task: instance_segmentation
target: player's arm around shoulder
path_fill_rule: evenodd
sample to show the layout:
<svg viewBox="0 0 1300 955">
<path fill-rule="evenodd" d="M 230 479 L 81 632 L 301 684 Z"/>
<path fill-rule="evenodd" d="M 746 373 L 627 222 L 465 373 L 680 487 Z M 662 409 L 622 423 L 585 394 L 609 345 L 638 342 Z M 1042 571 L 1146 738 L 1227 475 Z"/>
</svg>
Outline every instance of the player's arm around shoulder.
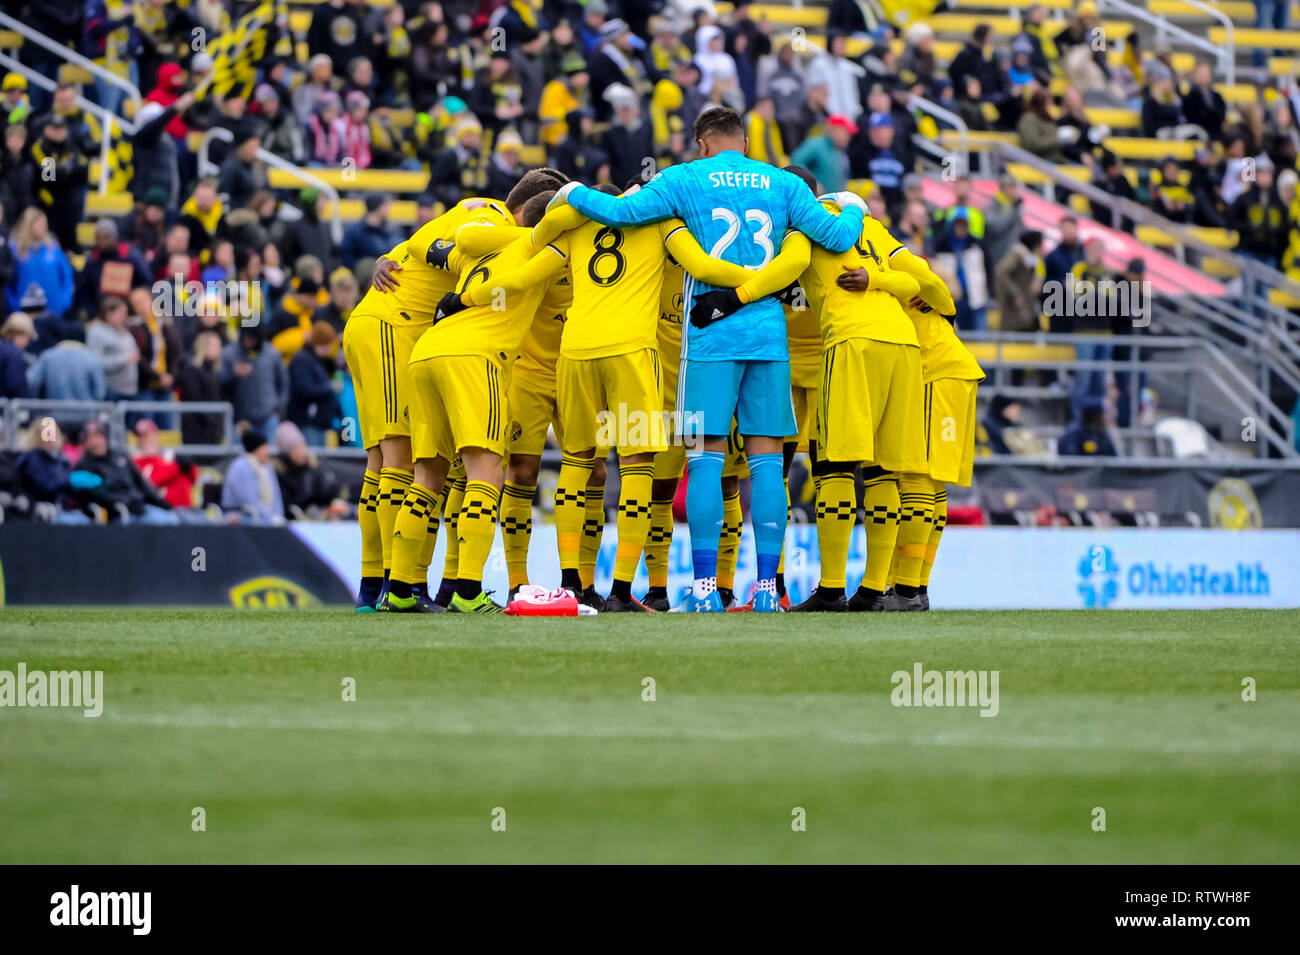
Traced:
<svg viewBox="0 0 1300 955">
<path fill-rule="evenodd" d="M 747 282 L 755 274 L 740 266 L 708 255 L 693 237 L 681 219 L 673 218 L 659 224 L 660 236 L 668 253 L 689 273 L 697 279 L 708 284 L 728 288 L 734 288 Z"/>
<path fill-rule="evenodd" d="M 815 243 L 833 252 L 841 253 L 851 248 L 860 236 L 865 210 L 865 203 L 853 193 L 836 193 L 830 197 L 841 207 L 838 216 L 824 207 L 804 184 L 790 176 L 798 186 L 789 192 L 788 210 L 791 224 Z"/>
<path fill-rule="evenodd" d="M 746 281 L 737 291 L 741 301 L 747 303 L 781 292 L 794 284 L 809 267 L 812 253 L 812 245 L 808 238 L 800 232 L 790 230 L 783 240 L 780 253 L 766 266 Z"/>
<path fill-rule="evenodd" d="M 489 304 L 497 295 L 518 293 L 547 281 L 562 269 L 568 260 L 567 241 L 562 237 L 555 242 L 543 247 L 525 261 L 521 266 L 502 272 L 492 272 L 488 280 L 462 292 L 460 298 L 465 305 L 473 306 Z M 518 240 L 524 243 L 526 250 L 532 250 L 531 238 Z"/>
<path fill-rule="evenodd" d="M 575 183 L 570 183 L 561 188 L 548 207 L 548 211 L 568 204 L 589 218 L 604 225 L 626 228 L 658 222 L 678 214 L 674 197 L 674 182 L 684 174 L 684 167 L 674 166 L 659 173 L 648 183 L 633 194 L 615 197 Z"/>
</svg>

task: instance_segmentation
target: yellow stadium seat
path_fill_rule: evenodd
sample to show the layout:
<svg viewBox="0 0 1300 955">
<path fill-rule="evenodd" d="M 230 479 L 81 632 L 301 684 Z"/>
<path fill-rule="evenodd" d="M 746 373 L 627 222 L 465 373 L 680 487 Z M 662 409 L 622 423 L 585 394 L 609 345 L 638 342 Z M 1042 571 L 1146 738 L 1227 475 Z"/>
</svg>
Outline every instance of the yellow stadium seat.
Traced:
<svg viewBox="0 0 1300 955">
<path fill-rule="evenodd" d="M 1246 28 L 1234 30 L 1234 42 L 1237 49 L 1280 49 L 1300 51 L 1300 30 L 1271 30 Z M 1223 45 L 1226 41 L 1226 30 L 1222 27 L 1211 27 L 1208 32 L 1208 37 L 1212 43 Z"/>
<path fill-rule="evenodd" d="M 978 10 L 1021 11 L 1025 6 L 1024 0 L 957 0 L 953 5 L 958 10 Z M 1073 0 L 1036 0 L 1040 5 L 1050 10 L 1066 12 L 1072 10 L 1074 6 Z"/>
<path fill-rule="evenodd" d="M 1147 8 L 1151 13 L 1171 19 L 1196 20 L 1212 23 L 1221 22 L 1182 0 L 1148 0 Z M 1251 24 L 1255 21 L 1254 4 L 1249 0 L 1209 0 L 1208 5 L 1227 15 L 1234 23 Z"/>
<path fill-rule="evenodd" d="M 120 216 L 129 213 L 134 208 L 134 200 L 130 192 L 102 193 L 92 191 L 87 193 L 85 203 L 85 213 L 87 217 L 92 218 L 103 216 Z"/>
<path fill-rule="evenodd" d="M 1161 140 L 1137 137 L 1110 137 L 1104 141 L 1103 145 L 1112 151 L 1122 160 L 1130 160 L 1160 162 L 1167 158 L 1172 158 L 1182 161 L 1189 161 L 1194 158 L 1196 150 L 1200 144 L 1196 141 Z"/>
<path fill-rule="evenodd" d="M 81 222 L 77 224 L 76 231 L 77 240 L 80 245 L 84 247 L 88 247 L 94 244 L 95 230 L 95 224 L 90 222 Z"/>
<path fill-rule="evenodd" d="M 546 154 L 545 147 L 540 145 L 527 145 L 519 150 L 520 160 L 526 166 L 533 167 L 545 165 L 546 159 Z"/>
<path fill-rule="evenodd" d="M 1269 57 L 1267 61 L 1268 71 L 1271 76 L 1294 76 L 1300 73 L 1300 57 Z"/>
<path fill-rule="evenodd" d="M 988 122 L 993 123 L 997 121 L 999 117 L 999 110 L 995 104 L 988 102 L 981 102 L 981 111 L 984 117 Z"/>
<path fill-rule="evenodd" d="M 1221 259 L 1207 258 L 1202 260 L 1200 267 L 1205 274 L 1218 279 L 1231 279 L 1239 276 L 1239 270 L 1230 263 Z"/>
<path fill-rule="evenodd" d="M 1230 250 L 1236 247 L 1238 240 L 1237 232 L 1222 229 L 1188 226 L 1187 230 L 1192 236 L 1219 249 Z M 1178 237 L 1157 227 L 1144 225 L 1138 225 L 1135 230 L 1135 238 L 1141 243 L 1163 249 L 1172 248 L 1181 243 Z"/>
<path fill-rule="evenodd" d="M 90 71 L 82 67 L 69 63 L 65 63 L 60 66 L 58 74 L 60 83 L 73 83 L 81 85 L 93 85 L 94 78 Z"/>
<path fill-rule="evenodd" d="M 311 11 L 292 11 L 290 14 L 290 25 L 291 31 L 295 34 L 305 34 L 310 26 L 311 20 L 313 15 Z"/>
<path fill-rule="evenodd" d="M 996 141 L 1013 145 L 1018 145 L 1018 136 L 1013 133 L 994 131 L 970 131 L 968 135 L 968 142 L 972 150 Z M 941 130 L 939 134 L 940 145 L 950 149 L 959 148 L 961 141 L 960 134 L 955 130 Z"/>
<path fill-rule="evenodd" d="M 750 17 L 758 23 L 766 19 L 769 23 L 808 28 L 820 28 L 826 26 L 829 8 L 822 6 L 810 6 L 796 7 L 785 5 L 755 4 L 750 7 Z"/>
<path fill-rule="evenodd" d="M 958 14 L 944 13 L 931 16 L 925 20 L 934 30 L 936 34 L 970 36 L 977 25 L 981 23 L 988 23 L 992 29 L 994 34 L 1000 36 L 1013 36 L 1021 32 L 1022 24 L 1018 19 L 1004 18 L 992 18 L 975 14 Z M 1134 29 L 1132 22 L 1117 20 L 1103 20 L 1101 24 L 1107 37 L 1121 39 L 1130 35 Z"/>
<path fill-rule="evenodd" d="M 411 225 L 416 221 L 417 203 L 413 200 L 395 200 L 392 204 L 389 216 L 389 223 L 399 225 Z M 365 213 L 365 204 L 363 200 L 353 199 L 341 199 L 339 205 L 340 218 L 346 223 L 354 222 L 362 218 Z"/>
<path fill-rule="evenodd" d="M 337 168 L 311 168 L 304 171 L 341 191 L 375 191 L 399 193 L 421 193 L 426 189 L 429 177 L 427 171 L 383 170 L 370 169 L 347 171 Z M 273 168 L 268 170 L 268 184 L 273 188 L 300 188 L 305 185 L 302 180 L 283 170 Z"/>
<path fill-rule="evenodd" d="M 1085 110 L 1089 122 L 1096 124 L 1103 124 L 1117 130 L 1134 129 L 1141 128 L 1141 116 L 1137 111 L 1115 108 L 1090 107 Z"/>
<path fill-rule="evenodd" d="M 1237 105 L 1258 102 L 1258 90 L 1251 84 L 1242 84 L 1228 85 L 1216 85 L 1215 89 L 1222 95 L 1227 103 Z"/>
<path fill-rule="evenodd" d="M 1087 216 L 1091 214 L 1091 205 L 1086 197 L 1078 193 L 1070 194 L 1070 200 L 1069 204 L 1072 211 L 1077 214 Z"/>
<path fill-rule="evenodd" d="M 964 343 L 975 358 L 981 362 L 992 362 L 998 360 L 1020 362 L 1066 362 L 1075 360 L 1075 351 L 1073 346 L 1056 344 L 1052 345 L 1023 342 L 1010 343 L 980 342 L 969 341 Z"/>
<path fill-rule="evenodd" d="M 1018 163 L 1007 163 L 1006 171 L 1024 185 L 1044 185 L 1054 181 L 1034 167 L 1026 164 Z M 1058 171 L 1080 182 L 1087 182 L 1090 178 L 1090 170 L 1085 166 L 1058 166 Z"/>
<path fill-rule="evenodd" d="M 4 30 L 0 32 L 0 48 L 7 49 L 17 49 L 22 47 L 24 40 L 21 34 L 14 31 Z"/>
<path fill-rule="evenodd" d="M 1300 309 L 1300 297 L 1295 296 L 1281 289 L 1270 289 L 1268 298 L 1270 303 L 1288 309 Z"/>
<path fill-rule="evenodd" d="M 415 110 L 408 108 L 403 109 L 394 109 L 390 110 L 390 119 L 394 128 L 403 129 L 409 128 L 413 126 L 415 121 Z"/>
</svg>

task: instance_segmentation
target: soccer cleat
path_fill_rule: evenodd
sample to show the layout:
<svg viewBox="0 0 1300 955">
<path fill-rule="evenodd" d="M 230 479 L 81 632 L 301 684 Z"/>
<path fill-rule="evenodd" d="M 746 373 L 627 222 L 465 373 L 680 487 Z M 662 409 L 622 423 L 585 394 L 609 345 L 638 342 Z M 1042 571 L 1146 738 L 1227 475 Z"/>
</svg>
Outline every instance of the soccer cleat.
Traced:
<svg viewBox="0 0 1300 955">
<path fill-rule="evenodd" d="M 841 594 L 831 599 L 826 598 L 818 587 L 804 602 L 791 607 L 791 612 L 846 612 L 849 608 L 845 597 Z"/>
<path fill-rule="evenodd" d="M 590 607 L 599 611 L 604 609 L 605 601 L 592 585 L 587 587 L 580 593 L 576 595 L 580 604 Z"/>
<path fill-rule="evenodd" d="M 752 597 L 746 604 L 738 604 L 734 603 L 726 608 L 726 612 L 752 612 L 754 609 L 754 601 Z"/>
<path fill-rule="evenodd" d="M 668 612 L 671 608 L 670 602 L 666 594 L 652 596 L 649 592 L 642 598 L 641 603 L 648 609 L 657 612 Z"/>
<path fill-rule="evenodd" d="M 488 591 L 481 591 L 472 599 L 463 598 L 456 593 L 452 597 L 448 611 L 455 613 L 490 614 L 504 614 L 504 609 L 491 599 Z"/>
<path fill-rule="evenodd" d="M 763 590 L 757 590 L 751 601 L 752 611 L 756 613 L 777 613 L 784 612 L 777 596 L 774 592 Z"/>
<path fill-rule="evenodd" d="M 382 578 L 368 578 L 363 580 L 354 604 L 354 612 L 361 613 L 375 612 L 382 589 Z"/>
<path fill-rule="evenodd" d="M 612 595 L 605 602 L 602 611 L 607 613 L 628 612 L 636 612 L 640 613 L 655 612 L 640 601 L 633 597 L 625 601 Z"/>
<path fill-rule="evenodd" d="M 387 591 L 375 608 L 378 612 L 397 613 L 438 613 L 445 612 L 444 608 L 429 609 L 436 606 L 431 602 L 425 603 L 414 593 L 408 597 L 399 597 Z"/>
<path fill-rule="evenodd" d="M 441 582 L 437 592 L 433 599 L 435 603 L 445 608 L 449 607 L 451 599 L 455 592 L 455 580 L 444 580 Z"/>
<path fill-rule="evenodd" d="M 792 609 L 792 603 L 788 595 L 789 594 L 781 594 L 778 602 L 781 609 L 788 612 Z"/>
<path fill-rule="evenodd" d="M 865 595 L 860 589 L 848 600 L 847 609 L 851 612 L 884 612 L 887 608 L 882 595 Z"/>
<path fill-rule="evenodd" d="M 898 594 L 891 586 L 882 597 L 883 609 L 889 612 L 917 612 L 925 609 L 921 596 L 917 594 L 908 597 Z"/>
<path fill-rule="evenodd" d="M 928 593 L 921 593 L 918 595 L 922 604 L 920 608 L 921 611 L 930 611 L 930 603 Z"/>
<path fill-rule="evenodd" d="M 734 592 L 729 591 L 724 594 L 720 589 L 718 593 L 724 611 L 727 611 L 736 605 L 736 598 Z"/>
<path fill-rule="evenodd" d="M 703 598 L 693 598 L 691 606 L 688 608 L 689 612 L 706 613 L 720 613 L 724 612 L 722 601 L 720 596 L 715 590 Z"/>
<path fill-rule="evenodd" d="M 413 594 L 425 609 L 421 612 L 438 613 L 446 612 L 446 606 L 437 603 L 429 593 L 427 583 L 413 585 L 412 590 Z"/>
</svg>

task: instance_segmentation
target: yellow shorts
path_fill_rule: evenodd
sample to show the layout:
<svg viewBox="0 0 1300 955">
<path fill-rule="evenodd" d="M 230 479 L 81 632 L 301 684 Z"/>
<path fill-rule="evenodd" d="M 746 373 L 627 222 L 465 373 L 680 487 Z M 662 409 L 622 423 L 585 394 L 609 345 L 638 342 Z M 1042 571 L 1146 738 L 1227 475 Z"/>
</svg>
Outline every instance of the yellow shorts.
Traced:
<svg viewBox="0 0 1300 955">
<path fill-rule="evenodd" d="M 441 456 L 451 460 L 464 448 L 483 448 L 504 457 L 506 448 L 509 375 L 499 362 L 483 356 L 441 356 L 411 363 L 412 459 L 419 461 Z"/>
<path fill-rule="evenodd" d="M 667 449 L 656 454 L 654 464 L 654 480 L 678 480 L 682 477 L 685 467 L 685 449 L 681 444 L 670 443 Z"/>
<path fill-rule="evenodd" d="M 863 463 L 898 472 L 927 473 L 925 437 L 923 428 L 922 379 L 919 347 L 854 338 L 832 346 L 824 352 L 816 428 L 819 459 L 839 463 Z"/>
<path fill-rule="evenodd" d="M 394 326 L 373 315 L 353 312 L 346 323 L 342 339 L 345 359 L 353 379 L 363 447 L 375 447 L 383 438 L 410 436 L 410 392 L 409 357 L 416 342 L 427 327 Z"/>
<path fill-rule="evenodd" d="M 936 380 L 923 386 L 923 401 L 926 439 L 928 450 L 929 474 L 932 480 L 969 488 L 972 478 L 975 436 L 977 424 L 976 407 L 977 381 L 953 379 Z"/>
<path fill-rule="evenodd" d="M 598 446 L 616 447 L 621 454 L 655 453 L 667 449 L 667 429 L 662 406 L 662 384 L 657 350 L 645 348 L 631 353 L 590 359 L 574 359 L 561 355 L 557 365 L 557 392 L 560 420 L 563 428 L 562 449 L 574 453 Z"/>
<path fill-rule="evenodd" d="M 516 368 L 511 373 L 507 399 L 509 414 L 509 429 L 507 433 L 507 449 L 509 454 L 540 455 L 545 448 L 548 431 L 553 424 L 558 438 L 561 434 L 559 422 L 555 380 Z"/>
<path fill-rule="evenodd" d="M 795 438 L 797 442 L 797 451 L 807 452 L 812 423 L 810 413 L 817 407 L 817 390 L 815 382 L 813 387 L 806 387 L 796 384 L 792 386 L 792 398 L 798 432 Z"/>
</svg>

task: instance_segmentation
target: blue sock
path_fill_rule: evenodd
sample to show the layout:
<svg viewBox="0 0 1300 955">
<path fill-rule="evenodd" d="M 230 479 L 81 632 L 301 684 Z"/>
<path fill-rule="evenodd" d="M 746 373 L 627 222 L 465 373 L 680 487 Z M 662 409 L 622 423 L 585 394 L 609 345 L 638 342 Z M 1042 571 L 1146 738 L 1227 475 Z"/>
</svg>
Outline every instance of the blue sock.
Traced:
<svg viewBox="0 0 1300 955">
<path fill-rule="evenodd" d="M 689 479 L 686 498 L 686 506 L 695 578 L 700 579 L 716 576 L 718 546 L 724 513 L 721 479 L 725 457 L 722 452 L 693 451 L 688 453 L 687 469 Z"/>
<path fill-rule="evenodd" d="M 748 455 L 751 483 L 751 520 L 754 531 L 758 580 L 775 579 L 783 545 L 787 519 L 786 497 L 783 472 L 783 454 L 775 453 Z"/>
</svg>

